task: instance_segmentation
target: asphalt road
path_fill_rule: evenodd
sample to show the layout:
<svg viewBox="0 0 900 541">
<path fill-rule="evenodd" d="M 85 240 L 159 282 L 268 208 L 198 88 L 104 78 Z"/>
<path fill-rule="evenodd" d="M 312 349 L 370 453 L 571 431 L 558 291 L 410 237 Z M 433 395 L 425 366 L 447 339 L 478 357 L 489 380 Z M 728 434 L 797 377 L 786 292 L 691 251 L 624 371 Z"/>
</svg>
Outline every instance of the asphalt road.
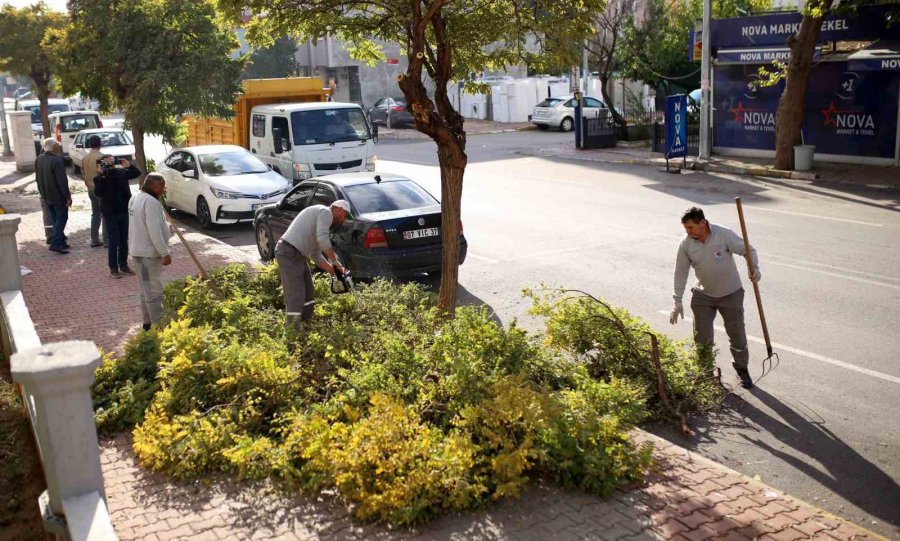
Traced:
<svg viewBox="0 0 900 541">
<path fill-rule="evenodd" d="M 670 175 L 645 166 L 620 166 L 522 156 L 518 150 L 571 138 L 571 134 L 522 132 L 469 137 L 462 215 L 470 253 L 460 272 L 461 300 L 487 303 L 504 324 L 517 319 L 526 327 L 539 328 L 541 323 L 527 315 L 528 304 L 519 291 L 543 283 L 587 290 L 639 315 L 660 331 L 681 339 L 690 336 L 690 320 L 671 327 L 665 315 L 670 308 L 675 247 L 683 233 L 679 213 L 690 205 L 702 205 L 712 222 L 739 229 L 733 197 L 742 196 L 752 241 L 760 253 L 765 311 L 780 364 L 751 391 L 738 390 L 719 412 L 692 421 L 696 435 L 685 439 L 669 426 L 649 427 L 652 431 L 810 503 L 889 537 L 900 538 L 900 370 L 896 355 L 900 348 L 900 194 L 896 191 L 856 191 L 723 175 Z M 383 140 L 378 146 L 379 170 L 410 175 L 438 196 L 439 174 L 433 143 Z M 749 288 L 745 304 L 751 347 L 751 373 L 759 377 L 765 352 L 757 311 Z M 255 254 L 249 225 L 219 227 L 210 234 Z M 722 352 L 718 361 L 729 385 L 735 380 L 723 331 L 716 335 Z M 197 226 L 192 217 L 179 217 L 188 225 Z"/>
</svg>

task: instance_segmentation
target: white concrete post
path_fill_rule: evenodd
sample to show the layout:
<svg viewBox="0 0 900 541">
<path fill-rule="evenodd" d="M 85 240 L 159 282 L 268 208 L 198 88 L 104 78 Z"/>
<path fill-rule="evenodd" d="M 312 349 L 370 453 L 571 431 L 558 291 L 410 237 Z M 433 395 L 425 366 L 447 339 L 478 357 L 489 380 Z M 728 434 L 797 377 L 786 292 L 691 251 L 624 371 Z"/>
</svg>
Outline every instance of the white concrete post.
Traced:
<svg viewBox="0 0 900 541">
<path fill-rule="evenodd" d="M 21 274 L 17 248 L 16 235 L 19 223 L 21 222 L 20 216 L 16 214 L 0 214 L 0 292 L 21 290 Z"/>
<path fill-rule="evenodd" d="M 16 165 L 16 169 L 20 172 L 29 173 L 34 171 L 34 163 L 36 158 L 33 137 L 33 132 L 31 126 L 31 113 L 28 111 L 14 111 L 8 113 L 11 125 L 10 129 L 12 133 L 11 138 L 14 144 L 13 151 L 15 155 Z"/>
<path fill-rule="evenodd" d="M 105 501 L 105 492 L 101 467 L 97 432 L 94 422 L 90 388 L 94 380 L 94 372 L 100 363 L 100 353 L 95 345 L 88 341 L 71 341 L 50 344 L 16 353 L 11 358 L 12 379 L 23 386 L 26 398 L 39 444 L 48 490 L 50 510 L 57 516 L 64 516 L 63 500 L 95 492 Z"/>
</svg>

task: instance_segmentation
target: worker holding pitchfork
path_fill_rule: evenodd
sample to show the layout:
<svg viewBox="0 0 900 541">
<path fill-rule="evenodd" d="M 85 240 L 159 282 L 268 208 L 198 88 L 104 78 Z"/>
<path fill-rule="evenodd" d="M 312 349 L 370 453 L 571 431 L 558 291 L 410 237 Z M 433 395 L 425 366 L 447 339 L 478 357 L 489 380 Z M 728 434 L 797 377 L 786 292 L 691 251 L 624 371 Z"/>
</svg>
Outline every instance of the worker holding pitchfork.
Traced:
<svg viewBox="0 0 900 541">
<path fill-rule="evenodd" d="M 733 255 L 746 256 L 745 242 L 739 235 L 729 228 L 708 223 L 701 208 L 693 207 L 683 213 L 681 221 L 686 233 L 678 246 L 674 276 L 674 306 L 670 315 L 670 323 L 675 324 L 680 316 L 684 318 L 682 299 L 690 268 L 693 268 L 697 280 L 691 291 L 691 307 L 694 317 L 694 336 L 702 362 L 708 363 L 710 371 L 714 366 L 713 348 L 714 344 L 714 320 L 717 312 L 721 314 L 730 343 L 733 365 L 744 388 L 749 389 L 753 387 L 753 382 L 748 370 L 749 353 L 745 328 L 743 303 L 744 291 Z M 750 245 L 752 268 L 750 276 L 751 282 L 758 282 L 761 278 L 756 250 Z"/>
</svg>

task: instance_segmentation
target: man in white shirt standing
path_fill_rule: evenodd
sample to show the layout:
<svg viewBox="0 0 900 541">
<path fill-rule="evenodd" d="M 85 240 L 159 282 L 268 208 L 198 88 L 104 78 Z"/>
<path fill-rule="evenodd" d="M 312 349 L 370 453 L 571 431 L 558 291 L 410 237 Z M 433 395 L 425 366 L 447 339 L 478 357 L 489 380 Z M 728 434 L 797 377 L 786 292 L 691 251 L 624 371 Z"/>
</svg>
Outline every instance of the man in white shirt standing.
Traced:
<svg viewBox="0 0 900 541">
<path fill-rule="evenodd" d="M 165 212 L 160 199 L 165 192 L 165 179 L 160 173 L 151 173 L 145 179 L 140 190 L 130 199 L 128 207 L 129 221 L 129 237 L 128 242 L 135 265 L 135 270 L 138 277 L 144 330 L 149 330 L 152 325 L 159 325 L 162 313 L 163 289 L 161 279 L 163 266 L 171 265 L 171 257 L 169 253 L 169 240 L 171 232 L 166 220 Z"/>
<path fill-rule="evenodd" d="M 694 337 L 702 360 L 714 365 L 713 349 L 714 343 L 714 320 L 717 312 L 721 314 L 730 343 L 733 365 L 740 378 L 743 387 L 749 389 L 753 387 L 753 382 L 748 370 L 749 353 L 744 322 L 743 302 L 744 292 L 733 255 L 746 256 L 744 240 L 731 229 L 708 223 L 701 208 L 693 207 L 683 213 L 681 221 L 686 233 L 678 246 L 674 278 L 674 306 L 670 315 L 670 323 L 675 324 L 679 316 L 684 317 L 682 298 L 686 285 L 689 269 L 693 268 L 697 281 L 692 288 L 691 308 L 694 316 Z M 753 267 L 750 280 L 757 283 L 761 278 L 756 250 L 750 246 Z"/>
<path fill-rule="evenodd" d="M 336 200 L 328 207 L 321 205 L 312 205 L 299 213 L 278 242 L 275 249 L 275 255 L 279 265 L 281 279 L 285 300 L 287 326 L 298 330 L 300 322 L 311 317 L 314 303 L 314 295 L 312 277 L 307 261 L 309 257 L 321 270 L 334 274 L 334 267 L 343 270 L 332 247 L 329 236 L 331 225 L 342 225 L 350 214 L 350 204 L 345 200 Z"/>
</svg>

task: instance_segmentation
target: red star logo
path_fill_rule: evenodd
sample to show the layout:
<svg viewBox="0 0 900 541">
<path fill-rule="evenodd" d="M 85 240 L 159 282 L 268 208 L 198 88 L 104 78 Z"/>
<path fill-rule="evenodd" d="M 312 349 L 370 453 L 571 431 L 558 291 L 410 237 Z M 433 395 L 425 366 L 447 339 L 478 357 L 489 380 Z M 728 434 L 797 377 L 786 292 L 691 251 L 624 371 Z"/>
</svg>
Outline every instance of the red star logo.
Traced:
<svg viewBox="0 0 900 541">
<path fill-rule="evenodd" d="M 757 109 L 745 108 L 742 101 L 739 101 L 738 106 L 728 111 L 734 114 L 734 121 L 739 122 L 743 122 L 743 112 L 762 112 L 764 109 Z"/>
<path fill-rule="evenodd" d="M 836 113 L 844 113 L 849 111 L 844 110 L 840 110 L 836 108 L 835 103 L 832 101 L 827 109 L 820 110 L 824 116 L 824 126 L 836 126 L 835 118 L 832 116 Z"/>
</svg>

